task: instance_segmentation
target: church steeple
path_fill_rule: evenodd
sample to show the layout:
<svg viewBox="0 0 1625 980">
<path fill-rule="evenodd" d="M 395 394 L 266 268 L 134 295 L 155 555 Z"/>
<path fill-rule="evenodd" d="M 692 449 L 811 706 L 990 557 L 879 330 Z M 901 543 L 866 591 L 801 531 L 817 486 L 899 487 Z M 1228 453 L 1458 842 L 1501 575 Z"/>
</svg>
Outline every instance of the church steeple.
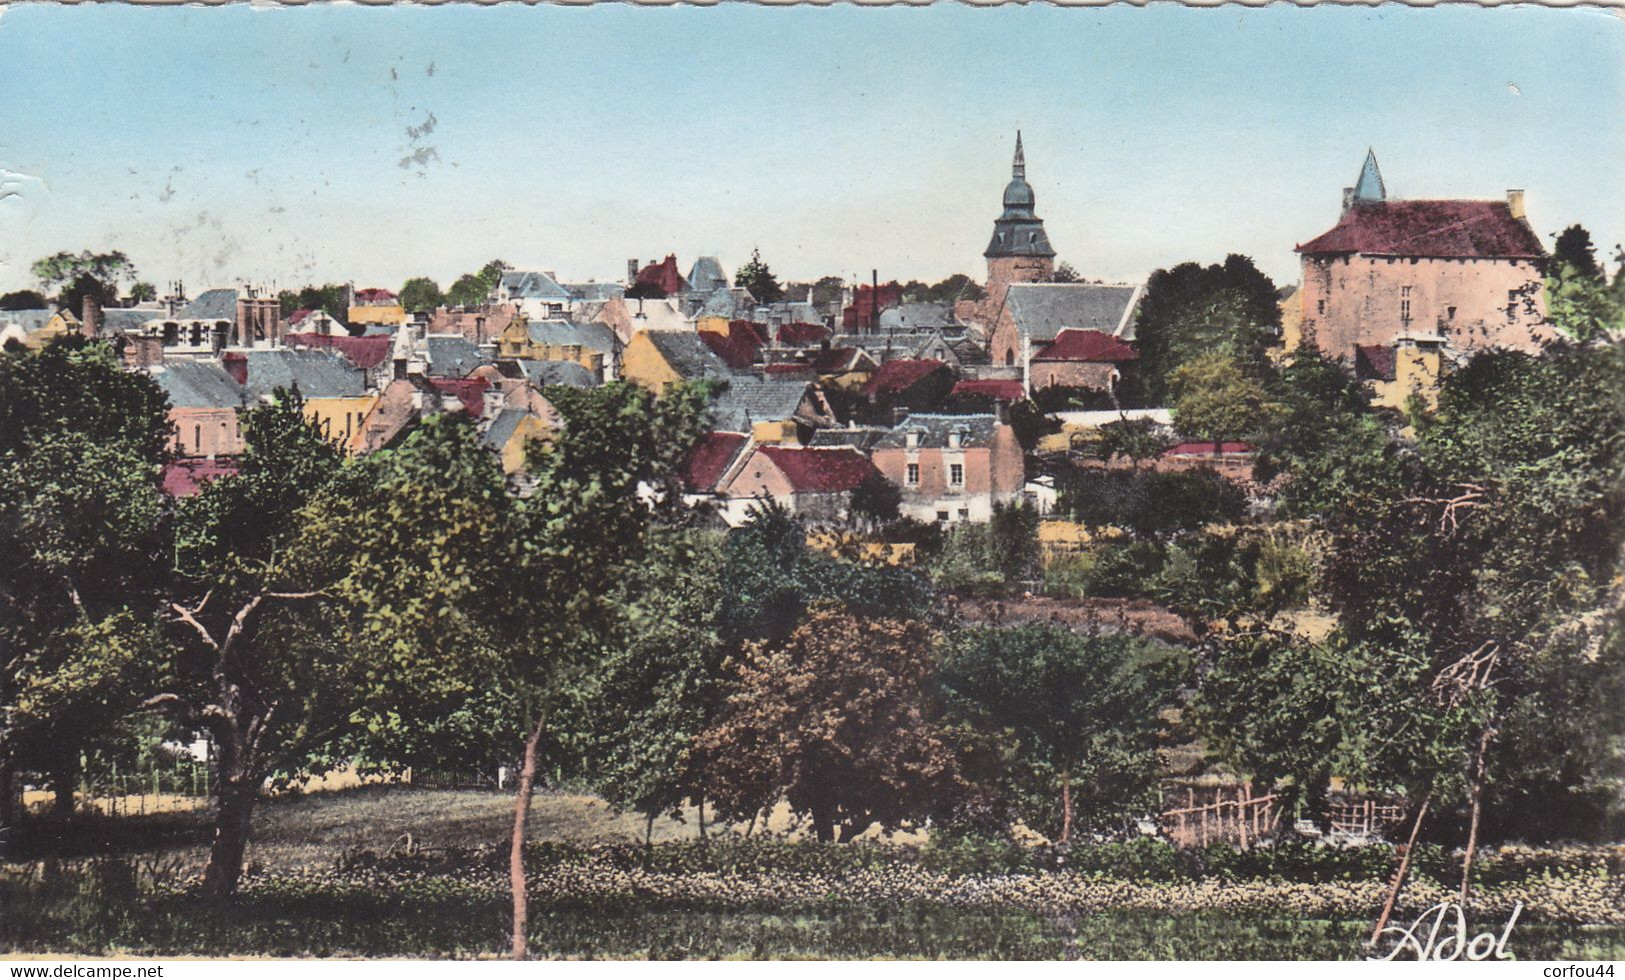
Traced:
<svg viewBox="0 0 1625 980">
<path fill-rule="evenodd" d="M 1035 214 L 1035 194 L 1025 178 L 1025 158 L 1021 133 L 1018 129 L 1015 151 L 1012 164 L 1012 177 L 1005 190 L 1002 200 L 1003 212 L 995 222 L 994 235 L 984 255 L 989 258 L 1000 256 L 1053 257 L 1054 253 L 1045 234 L 1042 221 Z"/>
<path fill-rule="evenodd" d="M 1018 179 L 1025 179 L 1025 163 L 1022 142 L 1021 131 L 1018 129 L 1012 169 L 1013 178 Z"/>
</svg>

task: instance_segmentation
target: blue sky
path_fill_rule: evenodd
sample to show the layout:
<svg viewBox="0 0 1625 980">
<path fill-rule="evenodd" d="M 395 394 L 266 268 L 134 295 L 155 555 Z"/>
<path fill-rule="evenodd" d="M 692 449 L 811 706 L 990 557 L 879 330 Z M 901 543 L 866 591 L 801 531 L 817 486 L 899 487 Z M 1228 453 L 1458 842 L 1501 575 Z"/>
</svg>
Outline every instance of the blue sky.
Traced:
<svg viewBox="0 0 1625 980">
<path fill-rule="evenodd" d="M 621 277 L 628 257 L 718 255 L 731 270 L 756 246 L 783 279 L 858 274 L 934 280 L 960 270 L 977 276 L 1020 126 L 1040 214 L 1059 253 L 1091 278 L 1135 279 L 1168 264 L 1244 251 L 1281 282 L 1297 278 L 1292 247 L 1329 227 L 1369 145 L 1376 149 L 1391 196 L 1500 197 L 1509 186 L 1526 188 L 1531 218 L 1543 238 L 1579 220 L 1608 254 L 1625 236 L 1625 17 L 1599 10 L 1520 8 L 1078 8 L 638 7 L 612 3 L 591 7 L 265 8 L 12 7 L 0 15 L 0 290 L 30 286 L 29 262 L 59 249 L 124 249 L 152 282 L 183 278 L 190 292 L 247 278 L 286 286 L 332 280 L 394 287 L 411 274 L 450 280 L 494 257 L 576 279 Z"/>
</svg>

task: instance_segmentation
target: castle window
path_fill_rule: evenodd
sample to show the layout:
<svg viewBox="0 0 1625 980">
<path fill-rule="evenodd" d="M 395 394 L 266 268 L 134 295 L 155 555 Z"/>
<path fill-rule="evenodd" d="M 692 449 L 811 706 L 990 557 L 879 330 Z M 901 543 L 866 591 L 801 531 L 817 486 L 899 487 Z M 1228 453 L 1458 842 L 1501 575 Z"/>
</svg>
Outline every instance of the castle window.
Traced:
<svg viewBox="0 0 1625 980">
<path fill-rule="evenodd" d="M 906 465 L 906 485 L 915 486 L 919 485 L 920 471 L 919 464 L 915 463 L 910 463 Z"/>
<path fill-rule="evenodd" d="M 1411 303 L 1410 296 L 1412 287 L 1404 285 L 1401 289 L 1401 317 L 1403 322 L 1408 323 L 1412 320 L 1411 311 Z"/>
</svg>

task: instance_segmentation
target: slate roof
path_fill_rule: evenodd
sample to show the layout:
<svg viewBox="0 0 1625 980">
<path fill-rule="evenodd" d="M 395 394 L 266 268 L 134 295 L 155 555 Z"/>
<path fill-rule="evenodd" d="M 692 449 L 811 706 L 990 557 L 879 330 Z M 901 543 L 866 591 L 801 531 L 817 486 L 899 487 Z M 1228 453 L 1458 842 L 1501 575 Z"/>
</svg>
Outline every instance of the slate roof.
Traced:
<svg viewBox="0 0 1625 980">
<path fill-rule="evenodd" d="M 1361 380 L 1374 380 L 1393 381 L 1396 377 L 1396 351 L 1391 347 L 1380 345 L 1356 345 L 1355 366 L 1356 376 Z"/>
<path fill-rule="evenodd" d="M 429 336 L 425 340 L 429 361 L 429 373 L 432 377 L 461 379 L 477 368 L 489 362 L 474 343 L 461 336 Z"/>
<path fill-rule="evenodd" d="M 278 388 L 290 390 L 295 384 L 304 398 L 358 397 L 365 394 L 365 383 L 361 370 L 336 353 L 324 350 L 277 350 L 251 350 L 246 352 L 247 372 L 246 390 L 251 398 L 256 400 L 272 394 Z"/>
<path fill-rule="evenodd" d="M 541 320 L 527 322 L 527 333 L 533 343 L 551 346 L 579 346 L 608 355 L 613 353 L 616 341 L 615 334 L 611 328 L 601 323 L 577 323 L 561 320 Z"/>
<path fill-rule="evenodd" d="M 1033 360 L 1110 363 L 1120 363 L 1138 359 L 1138 352 L 1134 347 L 1109 334 L 1097 330 L 1068 328 L 1060 331 L 1052 342 L 1033 352 Z"/>
<path fill-rule="evenodd" d="M 524 409 L 506 408 L 500 411 L 481 435 L 481 442 L 488 448 L 500 451 L 512 438 L 522 421 L 528 414 Z"/>
<path fill-rule="evenodd" d="M 695 380 L 703 378 L 727 378 L 731 376 L 729 368 L 694 331 L 678 330 L 647 330 L 642 333 L 657 350 L 668 366 L 686 380 Z"/>
<path fill-rule="evenodd" d="M 942 361 L 923 359 L 919 360 L 892 360 L 881 366 L 864 385 L 862 390 L 865 395 L 880 395 L 895 394 L 906 390 L 947 366 Z"/>
<path fill-rule="evenodd" d="M 332 350 L 341 355 L 357 367 L 366 370 L 376 367 L 391 356 L 394 341 L 390 335 L 369 335 L 358 337 L 309 333 L 290 333 L 283 338 L 289 346 Z"/>
<path fill-rule="evenodd" d="M 236 320 L 237 289 L 211 289 L 201 293 L 178 312 L 176 320 Z"/>
<path fill-rule="evenodd" d="M 570 361 L 519 360 L 515 362 L 525 379 L 534 386 L 541 387 L 553 385 L 583 388 L 597 387 L 601 381 L 589 369 L 578 363 Z"/>
<path fill-rule="evenodd" d="M 810 382 L 804 379 L 774 377 L 762 379 L 735 377 L 729 381 L 728 387 L 717 396 L 713 406 L 713 414 L 718 427 L 740 431 L 749 431 L 751 425 L 758 422 L 784 421 L 794 418 L 807 395 Z"/>
<path fill-rule="evenodd" d="M 879 321 L 881 328 L 901 328 L 910 329 L 951 327 L 955 324 L 953 313 L 953 305 L 949 303 L 904 303 L 881 311 Z"/>
<path fill-rule="evenodd" d="M 122 332 L 137 330 L 147 323 L 162 316 L 162 312 L 154 310 L 128 309 L 113 308 L 102 310 L 103 329 Z"/>
<path fill-rule="evenodd" d="M 718 259 L 712 256 L 700 256 L 694 263 L 687 278 L 690 289 L 698 292 L 707 293 L 729 287 L 729 281 Z"/>
<path fill-rule="evenodd" d="M 1053 340 L 1062 329 L 1068 328 L 1098 331 L 1115 335 L 1120 328 L 1130 324 L 1139 299 L 1139 288 L 1135 286 L 1087 283 L 1041 284 L 1018 283 L 1008 286 L 1005 303 L 1018 330 L 1036 342 Z"/>
<path fill-rule="evenodd" d="M 179 408 L 233 408 L 243 406 L 246 396 L 245 389 L 220 365 L 212 362 L 176 360 L 153 372 L 154 379 L 167 395 L 171 406 Z"/>
<path fill-rule="evenodd" d="M 1540 259 L 1546 254 L 1541 242 L 1527 222 L 1513 217 L 1506 201 L 1452 200 L 1408 200 L 1396 201 L 1357 202 L 1345 212 L 1331 230 L 1296 248 L 1299 253 L 1310 255 L 1354 253 L 1403 257 L 1453 258 Z"/>
<path fill-rule="evenodd" d="M 500 287 L 510 297 L 516 299 L 532 299 L 563 303 L 572 300 L 571 294 L 551 277 L 542 272 L 510 270 L 503 273 L 500 280 Z"/>
<path fill-rule="evenodd" d="M 855 489 L 867 478 L 877 472 L 868 457 L 849 447 L 823 448 L 794 448 L 778 446 L 760 446 L 757 450 L 774 463 L 785 475 L 796 493 L 846 492 Z"/>
<path fill-rule="evenodd" d="M 622 284 L 615 282 L 590 282 L 588 283 L 566 283 L 561 285 L 576 301 L 606 301 L 624 296 L 625 289 Z"/>
<path fill-rule="evenodd" d="M 44 327 L 58 312 L 54 309 L 0 311 L 0 323 L 15 323 L 27 333 L 33 333 Z"/>
<path fill-rule="evenodd" d="M 875 449 L 907 448 L 907 434 L 911 431 L 919 433 L 918 447 L 936 449 L 947 448 L 950 433 L 956 430 L 962 431 L 961 447 L 973 448 L 990 446 L 997 430 L 997 421 L 993 415 L 951 415 L 918 413 L 909 415 L 875 444 Z"/>
<path fill-rule="evenodd" d="M 882 427 L 859 427 L 839 429 L 822 429 L 814 432 L 809 445 L 815 448 L 850 447 L 866 454 L 883 438 L 892 430 Z"/>
<path fill-rule="evenodd" d="M 713 431 L 704 436 L 694 448 L 681 468 L 680 477 L 685 486 L 692 492 L 710 492 L 715 490 L 729 468 L 749 444 L 749 437 L 741 433 Z"/>
<path fill-rule="evenodd" d="M 748 310 L 755 304 L 747 289 L 741 288 L 718 289 L 709 295 L 703 304 L 698 307 L 695 317 L 725 317 L 733 320 L 741 311 Z"/>
</svg>

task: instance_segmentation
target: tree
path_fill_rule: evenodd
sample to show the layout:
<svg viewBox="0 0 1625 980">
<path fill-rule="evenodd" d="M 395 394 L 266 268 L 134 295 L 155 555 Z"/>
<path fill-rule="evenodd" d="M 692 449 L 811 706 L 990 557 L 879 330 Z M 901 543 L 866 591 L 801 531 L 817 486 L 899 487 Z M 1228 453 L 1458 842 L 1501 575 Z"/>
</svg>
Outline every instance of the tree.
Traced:
<svg viewBox="0 0 1625 980">
<path fill-rule="evenodd" d="M 857 519 L 866 522 L 871 526 L 882 526 L 897 519 L 901 502 L 901 491 L 897 486 L 876 471 L 867 475 L 853 492 L 851 504 L 852 515 Z"/>
<path fill-rule="evenodd" d="M 1552 270 L 1567 270 L 1566 274 L 1596 281 L 1604 280 L 1604 272 L 1596 257 L 1595 250 L 1590 233 L 1582 225 L 1574 224 L 1565 229 L 1557 236 L 1550 259 Z"/>
<path fill-rule="evenodd" d="M 1075 283 L 1081 281 L 1081 276 L 1075 268 L 1068 262 L 1062 261 L 1056 264 L 1049 281 L 1055 283 Z"/>
<path fill-rule="evenodd" d="M 415 314 L 431 312 L 445 303 L 445 297 L 434 280 L 424 277 L 413 277 L 404 283 L 398 296 L 402 307 L 409 313 Z"/>
<path fill-rule="evenodd" d="M 10 311 L 40 309 L 47 307 L 47 298 L 38 291 L 30 290 L 19 290 L 0 295 L 0 311 Z"/>
<path fill-rule="evenodd" d="M 1140 355 L 1125 377 L 1121 392 L 1131 405 L 1162 405 L 1167 376 L 1191 356 L 1222 351 L 1238 358 L 1250 369 L 1258 368 L 1262 352 L 1280 328 L 1280 313 L 1274 285 L 1246 256 L 1232 254 L 1223 263 L 1204 267 L 1191 261 L 1151 274 L 1137 311 L 1136 342 Z"/>
<path fill-rule="evenodd" d="M 1172 703 L 1188 667 L 1178 650 L 1142 638 L 1122 636 L 1084 636 L 1048 624 L 1009 628 L 972 628 L 950 636 L 940 667 L 940 682 L 952 717 L 985 731 L 997 732 L 1014 746 L 1013 761 L 1002 780 L 1021 820 L 1061 843 L 1069 842 L 1075 829 L 1121 832 L 1130 818 L 1156 809 L 1158 714 Z"/>
<path fill-rule="evenodd" d="M 49 773 L 62 810 L 71 809 L 80 753 L 138 699 L 153 637 L 147 612 L 156 598 L 165 565 L 167 526 L 156 477 L 169 432 L 166 397 L 149 376 L 124 371 L 109 348 L 74 336 L 56 341 L 41 351 L 0 354 L 0 547 L 8 558 L 0 575 L 0 778 L 19 766 Z"/>
<path fill-rule="evenodd" d="M 783 298 L 783 290 L 769 267 L 760 257 L 759 249 L 753 249 L 750 261 L 736 271 L 734 286 L 747 289 L 758 302 L 765 303 L 777 302 Z"/>
<path fill-rule="evenodd" d="M 79 253 L 61 252 L 38 260 L 30 267 L 33 274 L 47 290 L 86 280 L 96 283 L 102 290 L 110 290 L 116 295 L 117 285 L 136 276 L 135 267 L 123 252 L 95 253 L 86 250 Z"/>
<path fill-rule="evenodd" d="M 809 816 L 819 841 L 849 840 L 875 823 L 887 829 L 949 810 L 964 788 L 955 768 L 955 750 L 935 723 L 930 687 L 934 638 L 923 624 L 856 616 L 831 606 L 814 610 L 783 644 L 754 643 L 747 646 L 721 715 L 697 740 L 709 791 L 725 814 L 743 820 L 783 798 L 795 812 Z"/>
<path fill-rule="evenodd" d="M 131 305 L 153 301 L 157 299 L 157 291 L 155 286 L 149 282 L 141 281 L 133 284 L 130 288 L 127 297 Z"/>
<path fill-rule="evenodd" d="M 281 314 L 286 317 L 299 310 L 321 310 L 340 322 L 345 322 L 348 317 L 349 290 L 346 285 L 329 283 L 321 286 L 306 286 L 296 291 L 281 291 L 279 295 Z"/>
<path fill-rule="evenodd" d="M 247 443 L 238 474 L 215 481 L 179 507 L 174 581 L 166 601 L 175 653 L 163 667 L 159 690 L 145 702 L 184 724 L 209 730 L 219 754 L 215 835 L 204 877 L 204 894 L 217 899 L 233 894 L 240 876 L 253 808 L 268 774 L 318 740 L 333 699 L 346 697 L 346 687 L 328 671 L 325 644 L 315 642 L 288 607 L 327 600 L 322 590 L 332 586 L 336 564 L 292 560 L 293 546 L 310 517 L 302 505 L 335 478 L 340 466 L 338 451 L 305 415 L 299 396 L 283 393 L 276 404 L 249 410 L 241 416 Z"/>
<path fill-rule="evenodd" d="M 1167 384 L 1172 396 L 1171 409 L 1175 428 L 1186 437 L 1218 441 L 1249 436 L 1270 424 L 1278 413 L 1278 406 L 1271 402 L 1263 385 L 1243 371 L 1240 363 L 1233 357 L 1216 353 L 1196 357 L 1187 361 L 1169 375 Z"/>
<path fill-rule="evenodd" d="M 1166 443 L 1163 427 L 1150 418 L 1131 419 L 1124 417 L 1100 427 L 1098 453 L 1101 459 L 1108 462 L 1120 456 L 1126 457 L 1133 462 L 1136 468 L 1145 460 L 1154 459 L 1160 455 Z"/>
</svg>

